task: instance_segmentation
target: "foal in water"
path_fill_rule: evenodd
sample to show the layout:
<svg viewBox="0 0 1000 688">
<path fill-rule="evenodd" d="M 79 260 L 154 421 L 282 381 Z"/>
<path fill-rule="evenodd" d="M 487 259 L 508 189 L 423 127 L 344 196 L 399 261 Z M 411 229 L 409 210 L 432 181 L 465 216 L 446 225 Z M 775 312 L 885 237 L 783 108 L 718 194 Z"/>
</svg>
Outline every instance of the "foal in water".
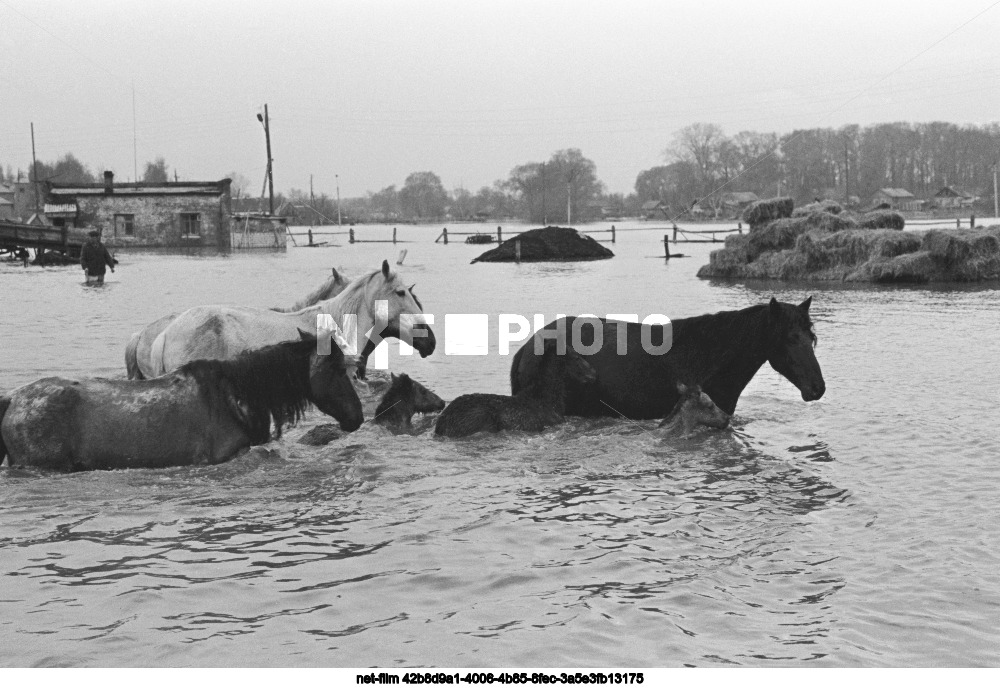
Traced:
<svg viewBox="0 0 1000 688">
<path fill-rule="evenodd" d="M 437 419 L 435 434 L 450 437 L 464 437 L 481 431 L 496 432 L 504 430 L 537 431 L 564 421 L 566 405 L 566 379 L 583 384 L 596 382 L 596 374 L 588 362 L 568 346 L 564 354 L 559 354 L 557 340 L 547 339 L 542 356 L 533 358 L 531 362 L 538 369 L 531 372 L 532 382 L 513 396 L 479 393 L 461 395 L 449 404 Z"/>
<path fill-rule="evenodd" d="M 722 429 L 728 426 L 731 416 L 719 408 L 705 392 L 696 384 L 688 385 L 678 382 L 676 387 L 680 395 L 679 400 L 671 411 L 663 420 L 658 427 L 659 431 L 664 434 L 678 434 L 684 438 L 693 436 L 696 426 L 703 425 L 714 428 Z"/>
<path fill-rule="evenodd" d="M 373 422 L 394 431 L 406 431 L 412 427 L 411 420 L 414 413 L 426 413 L 440 411 L 445 408 L 445 403 L 441 398 L 421 384 L 413 380 L 406 374 L 396 375 L 391 373 L 391 383 L 376 410 Z"/>
</svg>

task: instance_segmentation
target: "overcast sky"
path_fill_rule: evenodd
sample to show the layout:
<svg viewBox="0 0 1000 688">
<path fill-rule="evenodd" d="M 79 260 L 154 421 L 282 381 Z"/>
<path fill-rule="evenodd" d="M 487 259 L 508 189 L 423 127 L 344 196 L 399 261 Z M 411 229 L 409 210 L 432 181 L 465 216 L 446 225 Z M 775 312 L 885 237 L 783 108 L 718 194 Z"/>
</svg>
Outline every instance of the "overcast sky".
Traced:
<svg viewBox="0 0 1000 688">
<path fill-rule="evenodd" d="M 259 194 L 266 163 L 263 130 L 255 115 L 269 104 L 276 190 L 308 189 L 312 173 L 316 192 L 334 196 L 338 177 L 343 198 L 404 183 L 411 171 L 435 171 L 449 190 L 462 187 L 473 191 L 506 177 L 515 165 L 546 160 L 556 151 L 575 147 L 596 163 L 598 176 L 612 192 L 630 192 L 639 172 L 664 162 L 663 152 L 678 129 L 695 122 L 717 123 L 730 135 L 743 130 L 785 133 L 795 129 L 897 121 L 944 121 L 979 124 L 1000 119 L 1000 1 L 956 0 L 947 3 L 865 2 L 692 2 L 430 0 L 273 2 L 163 1 L 157 2 L 0 0 L 0 165 L 27 170 L 31 160 L 30 124 L 34 123 L 38 159 L 51 163 L 70 151 L 96 173 L 109 168 L 124 182 L 159 155 L 186 180 L 214 180 L 235 171 L 249 178 Z"/>
</svg>

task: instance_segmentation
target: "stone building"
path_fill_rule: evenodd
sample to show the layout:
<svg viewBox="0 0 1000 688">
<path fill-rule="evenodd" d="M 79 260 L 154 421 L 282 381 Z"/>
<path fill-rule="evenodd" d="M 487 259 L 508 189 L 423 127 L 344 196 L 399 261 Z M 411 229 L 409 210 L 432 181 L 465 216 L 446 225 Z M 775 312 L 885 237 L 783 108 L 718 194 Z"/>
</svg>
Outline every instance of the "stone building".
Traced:
<svg viewBox="0 0 1000 688">
<path fill-rule="evenodd" d="M 203 246 L 228 250 L 231 241 L 230 228 L 230 178 L 212 182 L 115 183 L 113 172 L 104 172 L 104 184 L 47 184 L 46 217 L 57 226 L 100 228 L 104 243 L 113 247 L 160 247 Z"/>
</svg>

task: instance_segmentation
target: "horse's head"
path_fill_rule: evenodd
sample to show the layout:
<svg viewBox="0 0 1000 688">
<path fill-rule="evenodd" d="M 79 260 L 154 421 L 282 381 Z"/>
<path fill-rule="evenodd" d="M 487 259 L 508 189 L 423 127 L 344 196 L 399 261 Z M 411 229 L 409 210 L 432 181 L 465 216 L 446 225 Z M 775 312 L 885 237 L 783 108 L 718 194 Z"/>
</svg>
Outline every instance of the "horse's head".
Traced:
<svg viewBox="0 0 1000 688">
<path fill-rule="evenodd" d="M 413 291 L 414 285 L 407 285 L 399 274 L 391 270 L 388 261 L 384 260 L 380 272 L 373 274 L 371 281 L 375 292 L 367 295 L 369 303 L 387 302 L 387 313 L 380 313 L 377 321 L 385 318 L 386 323 L 380 334 L 383 338 L 394 337 L 409 344 L 420 353 L 421 357 L 426 357 L 435 351 L 436 341 L 433 331 L 425 321 L 423 308 Z"/>
<path fill-rule="evenodd" d="M 813 401 L 821 398 L 825 392 L 825 384 L 820 367 L 814 353 L 816 338 L 809 315 L 811 296 L 798 306 L 779 302 L 772 297 L 768 309 L 769 331 L 769 348 L 768 361 L 772 368 L 792 382 L 800 391 L 803 401 Z"/>
<path fill-rule="evenodd" d="M 421 413 L 427 413 L 440 411 L 444 409 L 445 405 L 444 400 L 423 385 L 418 382 L 411 380 L 412 390 L 411 394 L 414 402 L 414 411 Z"/>
<path fill-rule="evenodd" d="M 707 393 L 703 391 L 699 385 L 688 385 L 678 382 L 677 389 L 680 395 L 680 399 L 668 418 L 672 417 L 677 413 L 689 415 L 691 424 L 699 424 L 714 428 L 722 429 L 728 426 L 731 416 L 717 406 Z"/>
<path fill-rule="evenodd" d="M 350 280 L 343 277 L 335 268 L 331 268 L 332 273 L 316 291 L 314 295 L 310 295 L 312 303 L 333 298 L 339 294 L 350 284 Z"/>
<path fill-rule="evenodd" d="M 331 337 L 330 354 L 321 354 L 315 349 L 310 358 L 309 382 L 311 395 L 310 401 L 322 412 L 335 418 L 339 423 L 342 430 L 349 432 L 356 430 L 364 422 L 362 405 L 348 372 L 349 362 L 337 342 Z M 301 339 L 316 340 L 314 336 L 299 329 Z"/>
<path fill-rule="evenodd" d="M 543 344 L 542 355 L 533 357 L 527 361 L 526 369 L 532 377 L 539 376 L 538 370 L 545 366 L 551 371 L 563 371 L 561 376 L 580 384 L 591 384 L 596 382 L 597 375 L 595 370 L 586 359 L 574 350 L 572 346 L 566 344 L 563 352 L 564 340 L 557 338 L 546 338 Z"/>
</svg>

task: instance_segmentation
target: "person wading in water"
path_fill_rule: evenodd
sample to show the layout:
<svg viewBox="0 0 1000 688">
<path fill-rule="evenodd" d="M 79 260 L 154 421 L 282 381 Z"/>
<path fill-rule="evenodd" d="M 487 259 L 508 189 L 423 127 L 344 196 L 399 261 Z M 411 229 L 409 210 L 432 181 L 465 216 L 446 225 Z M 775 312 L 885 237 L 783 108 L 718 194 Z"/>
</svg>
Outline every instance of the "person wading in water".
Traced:
<svg viewBox="0 0 1000 688">
<path fill-rule="evenodd" d="M 89 237 L 81 249 L 81 265 L 85 272 L 87 284 L 103 284 L 107 265 L 114 274 L 115 260 L 100 240 L 100 232 L 96 229 L 87 233 Z"/>
</svg>

